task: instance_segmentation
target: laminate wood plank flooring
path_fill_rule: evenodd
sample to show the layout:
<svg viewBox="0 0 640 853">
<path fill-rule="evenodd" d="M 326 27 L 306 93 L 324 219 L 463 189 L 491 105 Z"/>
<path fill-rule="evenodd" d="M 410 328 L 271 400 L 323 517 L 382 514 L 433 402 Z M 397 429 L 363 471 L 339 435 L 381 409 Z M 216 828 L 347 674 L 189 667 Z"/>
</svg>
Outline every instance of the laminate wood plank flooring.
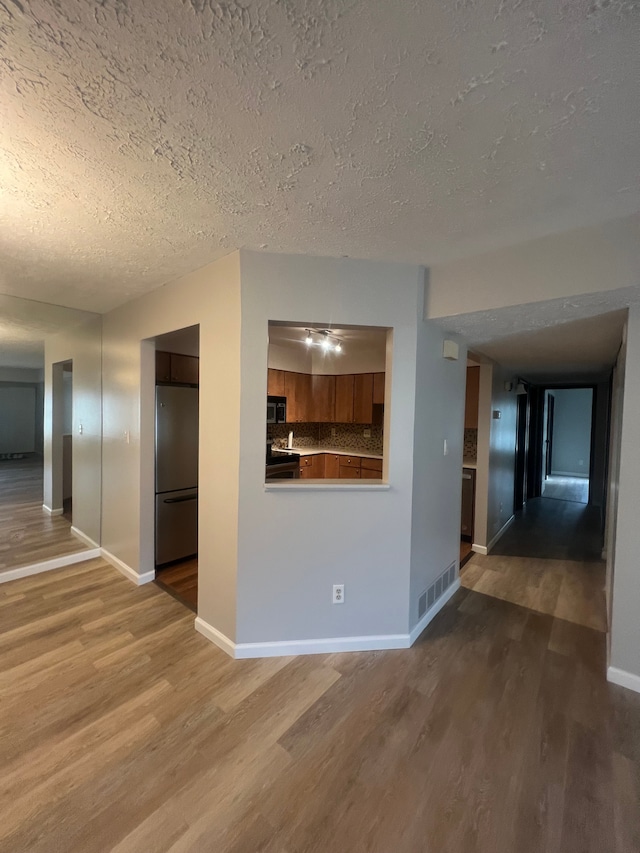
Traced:
<svg viewBox="0 0 640 853">
<path fill-rule="evenodd" d="M 100 559 L 0 585 L 0 853 L 332 853 L 636 853 L 640 848 L 640 696 L 605 681 L 605 636 L 601 632 L 468 589 L 460 589 L 410 650 L 234 661 L 194 631 L 192 614 L 153 584 L 137 588 Z"/>
<path fill-rule="evenodd" d="M 538 498 L 529 502 L 488 556 L 474 554 L 461 571 L 461 583 L 466 588 L 520 605 L 529 609 L 604 632 L 606 628 L 605 578 L 606 566 L 600 557 L 602 540 L 599 530 L 599 513 L 592 507 L 585 507 L 575 503 L 543 498 Z"/>
<path fill-rule="evenodd" d="M 168 592 L 194 612 L 197 612 L 198 578 L 198 559 L 195 557 L 156 571 L 155 581 L 158 586 Z"/>
<path fill-rule="evenodd" d="M 27 457 L 22 459 L 0 461 L 0 582 L 3 573 L 9 570 L 74 553 L 90 550 L 85 544 L 71 534 L 71 521 L 61 516 L 51 516 L 43 511 L 42 462 L 41 457 Z"/>
</svg>

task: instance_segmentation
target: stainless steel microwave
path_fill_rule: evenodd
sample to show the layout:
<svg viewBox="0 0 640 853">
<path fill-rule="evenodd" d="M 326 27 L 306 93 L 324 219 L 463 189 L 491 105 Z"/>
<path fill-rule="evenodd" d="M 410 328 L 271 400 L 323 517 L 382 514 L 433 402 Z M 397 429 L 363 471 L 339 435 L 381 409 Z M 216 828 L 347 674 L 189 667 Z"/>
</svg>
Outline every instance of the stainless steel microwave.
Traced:
<svg viewBox="0 0 640 853">
<path fill-rule="evenodd" d="M 272 396 L 267 396 L 267 424 L 286 423 L 286 397 Z"/>
</svg>

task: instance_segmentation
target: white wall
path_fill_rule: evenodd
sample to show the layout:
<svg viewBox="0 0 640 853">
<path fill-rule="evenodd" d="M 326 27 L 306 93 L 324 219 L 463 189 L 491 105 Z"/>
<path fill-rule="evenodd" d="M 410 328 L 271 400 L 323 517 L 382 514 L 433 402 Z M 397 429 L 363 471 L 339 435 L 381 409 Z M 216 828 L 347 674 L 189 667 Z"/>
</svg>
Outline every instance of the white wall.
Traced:
<svg viewBox="0 0 640 853">
<path fill-rule="evenodd" d="M 434 323 L 422 322 L 418 329 L 416 381 L 415 422 L 413 450 L 412 546 L 410 584 L 410 627 L 418 623 L 418 601 L 420 596 L 452 562 L 459 563 L 464 415 L 466 378 L 466 350 L 461 344 L 459 360 L 453 362 L 442 357 L 444 334 Z M 444 455 L 444 439 L 447 439 L 448 455 Z M 424 312 L 419 306 L 420 317 Z"/>
<path fill-rule="evenodd" d="M 514 391 L 505 391 L 505 382 L 513 380 L 512 374 L 496 364 L 482 363 L 480 367 L 479 411 L 478 416 L 478 442 L 474 536 L 474 544 L 482 554 L 513 515 L 514 492 L 517 398 Z M 499 411 L 501 415 L 499 419 L 493 417 L 493 411 Z"/>
<path fill-rule="evenodd" d="M 73 445 L 73 525 L 95 543 L 101 543 L 101 491 L 102 415 L 101 400 L 102 394 L 101 363 L 102 355 L 101 338 L 102 320 L 98 318 L 68 329 L 45 340 L 45 379 L 44 478 L 44 504 L 54 509 L 62 507 L 62 398 L 60 398 L 60 415 L 56 438 L 53 427 L 53 398 L 54 364 L 60 380 L 59 389 L 62 395 L 62 373 L 61 362 L 74 360 Z M 54 473 L 54 438 L 59 444 L 55 458 L 57 463 Z M 82 434 L 78 431 L 82 424 Z"/>
<path fill-rule="evenodd" d="M 552 474 L 588 477 L 590 464 L 593 393 L 592 389 L 581 388 L 577 389 L 554 389 L 553 394 L 555 398 L 552 453 Z"/>
<path fill-rule="evenodd" d="M 103 547 L 139 575 L 154 572 L 154 477 L 155 343 L 150 339 L 173 330 L 200 324 L 199 564 L 198 615 L 233 640 L 235 636 L 235 580 L 237 560 L 237 531 L 240 389 L 240 286 L 238 253 L 233 254 L 104 315 L 103 362 L 104 404 L 103 485 Z M 264 462 L 264 400 L 266 393 L 266 363 L 265 359 L 260 404 Z M 266 329 L 263 338 L 266 353 Z"/>
<path fill-rule="evenodd" d="M 23 453 L 31 453 L 36 451 L 36 386 L 13 383 L 0 383 L 0 454 Z"/>
<path fill-rule="evenodd" d="M 616 431 L 620 432 L 619 479 L 617 493 L 617 519 L 609 545 L 613 558 L 612 624 L 611 628 L 610 665 L 635 679 L 635 689 L 640 691 L 640 567 L 638 559 L 638 496 L 640 480 L 640 354 L 640 308 L 634 308 L 629 311 L 626 338 L 618 363 L 618 381 L 624 382 L 624 400 L 620 419 L 616 423 Z M 612 501 L 615 505 L 615 487 Z"/>
<path fill-rule="evenodd" d="M 313 373 L 313 366 L 312 353 L 307 347 L 303 346 L 296 347 L 270 342 L 268 349 L 268 366 L 269 368 L 309 374 Z"/>
<path fill-rule="evenodd" d="M 605 291 L 637 286 L 640 281 L 640 241 L 638 237 L 640 213 L 599 225 L 547 237 L 497 251 L 431 268 L 426 316 L 430 318 L 443 317 Z"/>
<path fill-rule="evenodd" d="M 423 287 L 423 271 L 417 267 L 334 259 L 241 252 L 242 302 L 242 391 L 238 585 L 238 643 L 399 634 L 406 634 L 409 626 L 409 582 L 410 578 L 417 328 Z M 264 405 L 267 364 L 266 328 L 269 320 L 295 321 L 301 317 L 331 318 L 335 327 L 345 324 L 393 327 L 393 367 L 386 386 L 391 399 L 387 436 L 389 489 L 374 491 L 321 490 L 266 491 L 264 483 Z M 345 583 L 345 604 L 331 605 L 333 583 Z M 445 487 L 438 472 L 429 485 L 437 494 Z"/>
</svg>

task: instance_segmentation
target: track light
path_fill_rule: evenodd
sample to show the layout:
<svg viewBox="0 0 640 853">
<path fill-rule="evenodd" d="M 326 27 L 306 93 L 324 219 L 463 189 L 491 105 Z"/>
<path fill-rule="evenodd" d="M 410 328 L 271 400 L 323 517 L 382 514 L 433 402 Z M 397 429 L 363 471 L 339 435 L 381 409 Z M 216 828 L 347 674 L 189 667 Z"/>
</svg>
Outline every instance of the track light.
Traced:
<svg viewBox="0 0 640 853">
<path fill-rule="evenodd" d="M 319 346 L 326 352 L 332 351 L 338 354 L 342 352 L 342 342 L 328 330 L 305 329 L 306 335 L 304 342 L 307 346 L 311 346 L 315 345 Z"/>
</svg>

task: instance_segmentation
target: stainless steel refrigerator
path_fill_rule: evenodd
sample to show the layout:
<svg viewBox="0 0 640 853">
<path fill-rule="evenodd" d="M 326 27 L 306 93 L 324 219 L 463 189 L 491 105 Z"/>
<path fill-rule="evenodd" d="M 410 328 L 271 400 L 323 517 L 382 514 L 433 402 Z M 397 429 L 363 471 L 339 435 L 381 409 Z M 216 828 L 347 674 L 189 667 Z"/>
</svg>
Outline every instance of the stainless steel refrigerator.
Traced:
<svg viewBox="0 0 640 853">
<path fill-rule="evenodd" d="M 156 506 L 155 517 L 156 539 L 155 565 L 161 565 L 197 554 L 198 547 L 198 388 L 183 386 L 156 386 L 156 445 L 155 464 Z"/>
</svg>

